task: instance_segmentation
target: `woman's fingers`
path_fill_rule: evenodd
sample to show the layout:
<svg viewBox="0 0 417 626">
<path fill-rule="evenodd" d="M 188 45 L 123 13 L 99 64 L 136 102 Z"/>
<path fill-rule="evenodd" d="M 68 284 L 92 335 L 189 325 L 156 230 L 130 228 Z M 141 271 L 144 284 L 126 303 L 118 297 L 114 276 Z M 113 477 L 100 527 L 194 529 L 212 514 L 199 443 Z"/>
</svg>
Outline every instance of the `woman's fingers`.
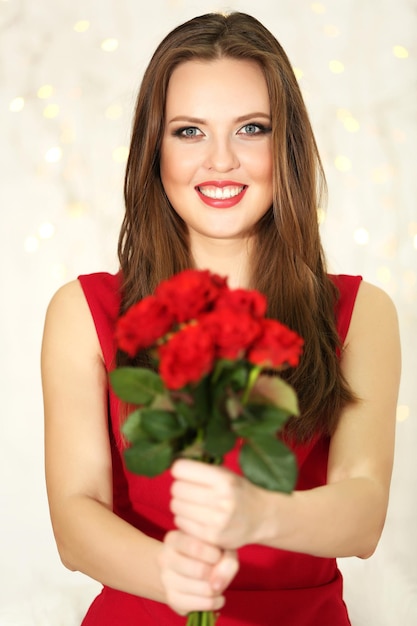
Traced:
<svg viewBox="0 0 417 626">
<path fill-rule="evenodd" d="M 214 568 L 223 560 L 223 552 L 218 548 L 192 537 L 188 536 L 179 530 L 168 533 L 164 540 L 164 548 L 160 556 L 161 578 L 165 591 L 168 604 L 179 614 L 185 614 L 191 611 L 201 611 L 218 610 L 224 605 L 221 583 L 227 579 L 227 571 L 224 571 L 225 565 L 220 568 L 219 572 L 215 577 L 217 588 L 213 588 L 212 579 Z"/>
<path fill-rule="evenodd" d="M 235 576 L 239 568 L 239 564 L 236 551 L 232 550 L 226 550 L 219 561 L 212 570 L 210 580 L 212 588 L 217 591 L 222 591 L 227 588 Z"/>
<path fill-rule="evenodd" d="M 177 459 L 172 466 L 171 473 L 175 479 L 183 479 L 188 480 L 192 477 L 196 483 L 211 486 L 216 478 L 217 473 L 219 469 L 217 466 L 212 466 L 208 464 L 187 459 Z"/>
<path fill-rule="evenodd" d="M 182 501 L 185 501 L 202 504 L 206 503 L 208 498 L 211 498 L 213 490 L 212 485 L 208 486 L 203 483 L 196 483 L 189 479 L 188 480 L 176 478 L 171 488 L 171 493 L 172 497 Z"/>
<path fill-rule="evenodd" d="M 189 559 L 198 561 L 208 565 L 214 565 L 219 561 L 223 553 L 218 547 L 211 545 L 191 536 L 187 535 L 180 531 L 176 530 L 168 533 L 165 537 L 164 542 L 166 546 L 171 548 L 178 557 L 182 556 Z"/>
<path fill-rule="evenodd" d="M 245 478 L 227 469 L 185 459 L 179 459 L 173 464 L 172 473 L 174 478 L 172 489 L 171 510 L 175 517 L 175 525 L 187 534 L 225 549 L 234 549 L 250 543 L 257 543 L 257 536 L 262 518 L 263 503 L 265 491 L 252 484 Z"/>
<path fill-rule="evenodd" d="M 197 580 L 179 575 L 175 571 L 169 570 L 162 570 L 161 576 L 165 589 L 167 604 L 175 611 L 180 614 L 184 615 L 192 611 L 212 611 L 219 610 L 224 604 L 224 598 L 220 591 L 214 589 L 209 581 Z"/>
</svg>

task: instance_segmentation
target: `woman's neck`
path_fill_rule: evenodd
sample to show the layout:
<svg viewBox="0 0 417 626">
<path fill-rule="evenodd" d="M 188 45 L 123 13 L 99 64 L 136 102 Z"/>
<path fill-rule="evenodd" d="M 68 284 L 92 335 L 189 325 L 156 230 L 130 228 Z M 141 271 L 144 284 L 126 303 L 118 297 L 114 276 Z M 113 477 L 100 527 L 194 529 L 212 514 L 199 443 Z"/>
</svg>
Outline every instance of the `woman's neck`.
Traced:
<svg viewBox="0 0 417 626">
<path fill-rule="evenodd" d="M 242 287 L 247 289 L 250 280 L 249 271 L 249 240 L 229 240 L 205 239 L 193 242 L 191 252 L 197 268 L 202 269 L 207 269 L 216 274 L 227 277 L 229 287 L 234 288 Z"/>
</svg>

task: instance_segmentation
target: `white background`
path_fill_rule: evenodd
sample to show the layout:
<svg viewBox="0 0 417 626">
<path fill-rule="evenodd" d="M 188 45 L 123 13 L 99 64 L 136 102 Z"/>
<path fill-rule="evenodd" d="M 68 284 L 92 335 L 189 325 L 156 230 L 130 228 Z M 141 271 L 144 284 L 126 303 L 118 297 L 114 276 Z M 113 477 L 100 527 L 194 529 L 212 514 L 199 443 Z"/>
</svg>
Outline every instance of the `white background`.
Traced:
<svg viewBox="0 0 417 626">
<path fill-rule="evenodd" d="M 249 12 L 266 24 L 287 50 L 305 96 L 328 177 L 330 197 L 322 231 L 332 271 L 362 274 L 367 280 L 383 287 L 394 299 L 400 316 L 404 371 L 398 408 L 397 447 L 391 501 L 385 531 L 377 552 L 370 560 L 346 559 L 341 562 L 346 582 L 346 597 L 354 626 L 411 626 L 417 624 L 417 418 L 416 372 L 417 274 L 416 144 L 417 140 L 417 4 L 415 0 L 266 0 L 229 2 L 177 0 L 100 0 L 0 0 L 0 230 L 1 328 L 0 371 L 1 398 L 0 437 L 0 626 L 77 626 L 99 585 L 80 574 L 67 572 L 60 563 L 51 532 L 43 477 L 43 423 L 39 360 L 43 321 L 48 300 L 59 286 L 81 273 L 117 269 L 116 242 L 123 210 L 122 183 L 134 98 L 144 69 L 157 43 L 171 28 L 190 17 L 216 9 L 235 9 Z"/>
</svg>

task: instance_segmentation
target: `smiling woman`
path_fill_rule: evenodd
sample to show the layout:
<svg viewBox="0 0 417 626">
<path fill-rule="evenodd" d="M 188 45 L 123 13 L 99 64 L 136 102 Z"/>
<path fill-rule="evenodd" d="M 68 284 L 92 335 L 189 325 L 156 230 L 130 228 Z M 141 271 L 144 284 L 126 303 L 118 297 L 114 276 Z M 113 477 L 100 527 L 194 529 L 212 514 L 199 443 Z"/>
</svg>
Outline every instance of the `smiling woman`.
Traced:
<svg viewBox="0 0 417 626">
<path fill-rule="evenodd" d="M 42 355 L 45 416 L 47 489 L 54 532 L 62 560 L 68 568 L 81 571 L 103 583 L 103 593 L 92 603 L 82 626 L 180 626 L 190 611 L 221 611 L 217 626 L 350 625 L 336 557 L 371 555 L 377 545 L 385 519 L 392 466 L 395 414 L 400 368 L 398 329 L 395 309 L 385 293 L 355 276 L 328 276 L 316 218 L 324 177 L 314 137 L 296 78 L 284 50 L 265 26 L 244 13 L 203 15 L 179 26 L 160 43 L 145 73 L 138 96 L 125 179 L 125 214 L 119 238 L 120 273 L 84 275 L 60 289 L 51 301 L 46 318 Z M 304 339 L 304 352 L 298 366 L 280 373 L 297 391 L 301 415 L 289 419 L 284 435 L 298 462 L 297 488 L 291 495 L 271 492 L 249 482 L 237 469 L 238 444 L 226 455 L 224 467 L 209 466 L 187 459 L 177 460 L 171 470 L 153 478 L 132 474 L 123 461 L 127 444 L 120 432 L 125 413 L 108 383 L 109 373 L 123 363 L 153 368 L 152 355 L 143 350 L 133 358 L 115 348 L 116 323 L 133 304 L 146 302 L 148 316 L 159 315 L 152 295 L 163 280 L 190 268 L 210 271 L 234 288 L 257 289 L 267 301 L 267 317 L 283 322 Z M 169 299 L 183 298 L 185 292 L 176 290 Z"/>
<path fill-rule="evenodd" d="M 226 267 L 222 252 L 227 241 L 234 240 L 247 255 L 250 249 L 249 243 L 254 233 L 254 227 L 272 206 L 272 153 L 270 101 L 265 77 L 259 65 L 251 61 L 222 58 L 211 61 L 188 61 L 178 66 L 174 71 L 169 82 L 165 113 L 165 126 L 161 146 L 161 180 L 171 205 L 187 225 L 193 257 L 199 260 L 217 245 L 220 272 L 227 273 L 231 284 L 236 284 L 236 273 L 241 265 L 231 264 Z M 240 275 L 240 279 L 247 281 L 247 277 Z"/>
</svg>

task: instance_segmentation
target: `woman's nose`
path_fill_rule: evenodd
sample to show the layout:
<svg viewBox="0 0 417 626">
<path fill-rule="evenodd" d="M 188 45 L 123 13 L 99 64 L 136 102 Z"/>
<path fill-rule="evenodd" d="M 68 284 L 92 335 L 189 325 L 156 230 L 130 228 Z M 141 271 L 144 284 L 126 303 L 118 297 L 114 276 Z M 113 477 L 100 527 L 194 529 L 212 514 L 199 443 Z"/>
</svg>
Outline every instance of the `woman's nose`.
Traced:
<svg viewBox="0 0 417 626">
<path fill-rule="evenodd" d="M 208 150 L 205 164 L 208 169 L 223 173 L 237 168 L 240 164 L 239 160 L 231 140 L 229 139 L 212 139 L 208 146 Z"/>
</svg>

